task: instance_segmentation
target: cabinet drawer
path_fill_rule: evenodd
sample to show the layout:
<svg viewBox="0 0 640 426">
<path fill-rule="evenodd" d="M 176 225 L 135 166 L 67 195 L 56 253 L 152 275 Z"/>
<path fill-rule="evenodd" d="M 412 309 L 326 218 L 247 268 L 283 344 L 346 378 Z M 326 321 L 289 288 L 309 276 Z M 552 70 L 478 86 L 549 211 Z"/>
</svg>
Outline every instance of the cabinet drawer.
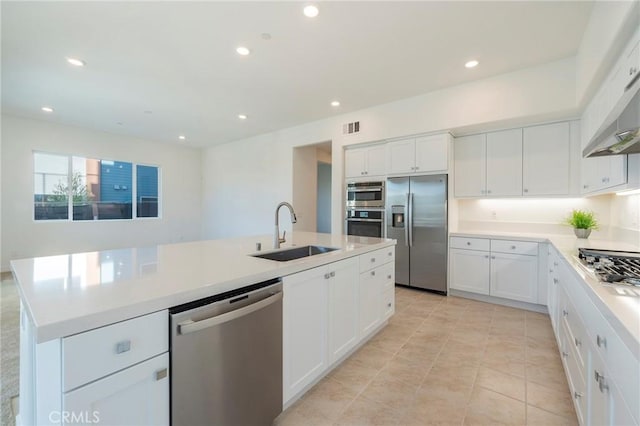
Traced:
<svg viewBox="0 0 640 426">
<path fill-rule="evenodd" d="M 63 339 L 62 351 L 63 359 L 63 388 L 65 392 L 104 376 L 150 358 L 161 353 L 168 351 L 168 312 L 165 310 L 100 328 L 72 336 Z"/>
<path fill-rule="evenodd" d="M 364 254 L 360 256 L 360 273 L 377 267 L 384 264 L 395 260 L 395 246 L 391 246 L 381 249 L 377 250 Z"/>
<path fill-rule="evenodd" d="M 451 237 L 450 244 L 451 248 L 466 249 L 472 250 L 489 251 L 490 249 L 490 240 L 487 239 L 477 238 L 455 237 Z"/>
<path fill-rule="evenodd" d="M 534 242 L 515 241 L 509 240 L 491 240 L 491 251 L 496 252 L 517 254 L 530 255 L 538 255 L 538 243 Z"/>
<path fill-rule="evenodd" d="M 381 280 L 384 280 L 383 289 L 384 290 L 390 289 L 394 289 L 395 285 L 395 276 L 394 272 L 395 268 L 395 263 L 388 263 L 383 266 L 377 269 L 381 275 Z"/>
<path fill-rule="evenodd" d="M 565 350 L 563 348 L 562 356 L 565 363 L 565 368 L 568 378 L 568 382 L 572 397 L 574 401 L 574 405 L 579 422 L 579 424 L 585 424 L 585 420 L 587 412 L 587 388 L 585 384 L 586 370 L 580 366 L 577 358 L 577 354 L 571 342 L 567 342 Z"/>
</svg>

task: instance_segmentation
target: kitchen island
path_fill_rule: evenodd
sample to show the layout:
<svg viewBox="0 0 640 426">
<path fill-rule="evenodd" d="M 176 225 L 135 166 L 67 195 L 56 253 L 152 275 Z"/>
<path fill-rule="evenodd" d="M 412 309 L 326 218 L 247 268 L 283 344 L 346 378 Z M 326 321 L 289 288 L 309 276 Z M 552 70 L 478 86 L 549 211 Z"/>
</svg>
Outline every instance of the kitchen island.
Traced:
<svg viewBox="0 0 640 426">
<path fill-rule="evenodd" d="M 74 407 L 117 407 L 122 411 L 116 419 L 136 423 L 168 423 L 169 396 L 168 378 L 168 309 L 173 307 L 275 278 L 284 278 L 284 404 L 291 403 L 384 325 L 393 311 L 393 279 L 394 240 L 301 232 L 294 232 L 282 249 L 310 245 L 333 247 L 334 251 L 285 262 L 256 258 L 257 242 L 265 249 L 271 245 L 271 236 L 247 237 L 55 256 L 13 261 L 12 268 L 21 299 L 21 354 L 20 423 L 28 424 L 99 423 L 94 411 L 78 410 Z M 315 270 L 325 276 L 340 268 L 350 271 L 354 306 L 344 305 L 344 298 L 335 307 L 331 298 L 331 280 L 315 281 L 317 285 L 327 286 L 324 332 L 323 353 L 310 371 L 300 371 L 304 363 L 288 368 L 289 354 L 305 350 L 286 340 L 287 333 L 295 336 L 304 330 L 286 330 L 304 322 L 287 317 L 287 281 L 302 290 L 300 283 L 314 283 Z M 140 406 L 156 407 L 140 417 L 127 417 L 127 411 L 140 412 Z M 134 386 L 117 391 L 127 379 L 139 384 L 136 395 L 130 394 Z M 110 403 L 96 404 L 94 400 L 108 397 Z M 336 319 L 350 321 L 352 325 L 335 323 Z M 335 315 L 328 315 L 332 309 L 342 310 Z M 349 336 L 343 330 L 352 330 L 357 334 Z M 295 297 L 304 297 L 305 293 L 298 291 Z"/>
</svg>

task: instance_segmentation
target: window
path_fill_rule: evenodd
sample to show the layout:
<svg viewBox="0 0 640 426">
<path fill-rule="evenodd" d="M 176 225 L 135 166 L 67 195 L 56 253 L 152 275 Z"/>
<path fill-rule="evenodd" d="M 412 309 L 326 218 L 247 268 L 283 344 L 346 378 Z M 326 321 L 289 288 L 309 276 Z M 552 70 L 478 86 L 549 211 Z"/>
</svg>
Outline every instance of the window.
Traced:
<svg viewBox="0 0 640 426">
<path fill-rule="evenodd" d="M 34 153 L 34 216 L 36 220 L 58 220 L 62 219 L 67 220 L 69 212 L 68 204 L 68 186 L 69 158 L 64 156 L 40 153 Z"/>
<path fill-rule="evenodd" d="M 51 154 L 34 153 L 35 177 L 34 182 L 35 220 L 68 219 L 71 211 L 73 221 L 123 219 L 159 217 L 159 166 L 135 165 L 129 162 L 94 159 L 75 156 L 71 157 Z"/>
</svg>

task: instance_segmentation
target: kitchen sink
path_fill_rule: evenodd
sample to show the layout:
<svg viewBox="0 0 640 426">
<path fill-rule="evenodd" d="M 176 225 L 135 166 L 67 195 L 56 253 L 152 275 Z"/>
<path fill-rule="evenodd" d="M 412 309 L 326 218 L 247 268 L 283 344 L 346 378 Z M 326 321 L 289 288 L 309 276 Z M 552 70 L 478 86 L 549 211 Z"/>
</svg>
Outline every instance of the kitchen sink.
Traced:
<svg viewBox="0 0 640 426">
<path fill-rule="evenodd" d="M 251 256 L 255 257 L 278 261 L 288 261 L 316 255 L 338 250 L 337 248 L 326 247 L 322 246 L 309 245 L 309 246 L 296 247 L 262 254 L 255 254 Z"/>
</svg>

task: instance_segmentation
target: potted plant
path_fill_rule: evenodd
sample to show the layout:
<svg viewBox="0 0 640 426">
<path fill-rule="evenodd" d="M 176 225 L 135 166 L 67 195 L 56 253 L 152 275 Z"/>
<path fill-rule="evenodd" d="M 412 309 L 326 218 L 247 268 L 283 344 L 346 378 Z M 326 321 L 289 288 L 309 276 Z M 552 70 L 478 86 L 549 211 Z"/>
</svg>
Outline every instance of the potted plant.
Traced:
<svg viewBox="0 0 640 426">
<path fill-rule="evenodd" d="M 575 235 L 579 238 L 588 238 L 590 234 L 592 229 L 598 229 L 598 225 L 597 221 L 593 212 L 589 211 L 574 209 L 570 214 L 565 220 L 565 223 L 573 227 Z"/>
</svg>

